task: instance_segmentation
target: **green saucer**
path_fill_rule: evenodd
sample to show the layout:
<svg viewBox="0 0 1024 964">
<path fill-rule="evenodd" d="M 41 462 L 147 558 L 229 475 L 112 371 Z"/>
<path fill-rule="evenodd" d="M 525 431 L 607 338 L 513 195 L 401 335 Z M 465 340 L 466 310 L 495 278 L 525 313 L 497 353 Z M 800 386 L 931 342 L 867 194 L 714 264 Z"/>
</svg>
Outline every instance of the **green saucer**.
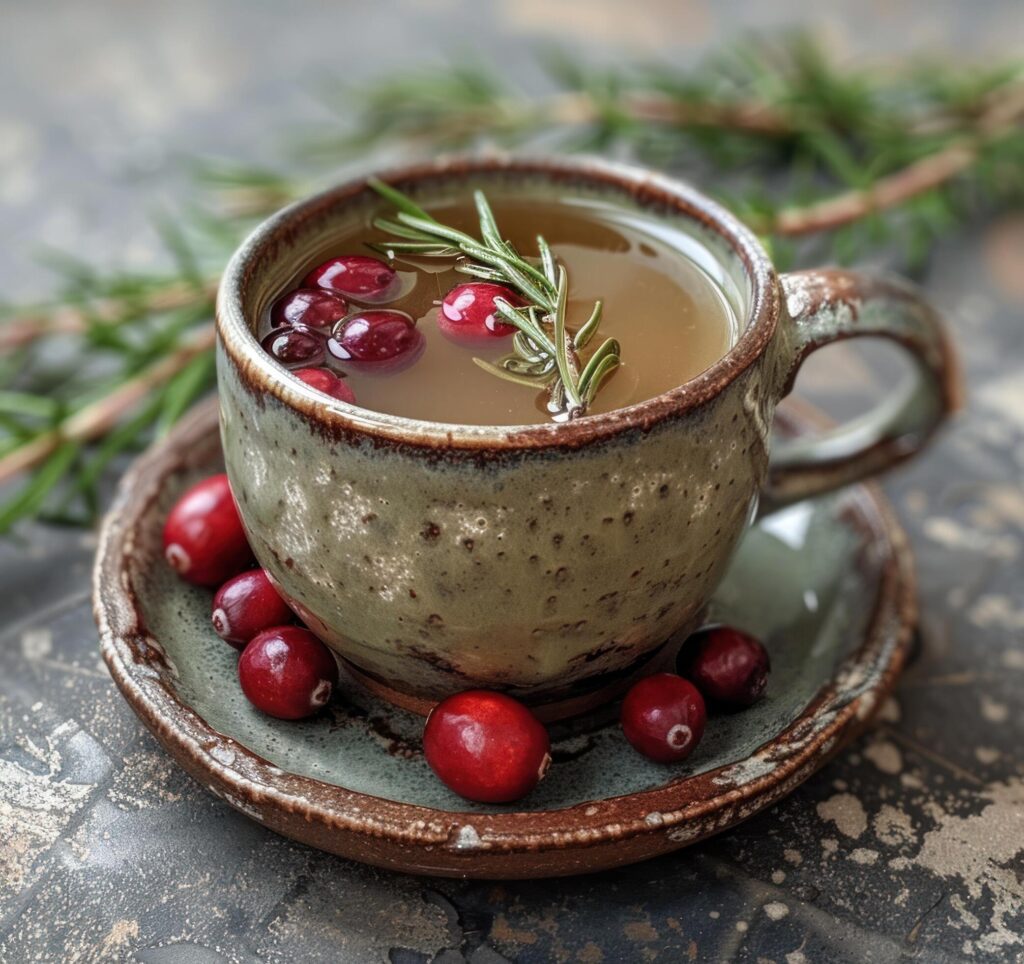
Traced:
<svg viewBox="0 0 1024 964">
<path fill-rule="evenodd" d="M 95 572 L 94 603 L 105 661 L 128 701 L 165 747 L 196 779 L 244 813 L 285 835 L 354 859 L 410 872 L 497 878 L 581 873 L 645 859 L 729 828 L 793 790 L 864 726 L 894 682 L 907 653 L 915 616 L 912 566 L 903 533 L 879 493 L 865 485 L 768 516 L 749 531 L 712 605 L 711 619 L 734 624 L 763 638 L 771 653 L 772 670 L 766 698 L 748 711 L 710 718 L 704 739 L 691 758 L 673 767 L 654 764 L 631 750 L 614 721 L 585 720 L 552 728 L 554 767 L 533 795 L 513 807 L 475 806 L 450 793 L 430 772 L 418 746 L 423 720 L 373 697 L 347 678 L 328 712 L 302 723 L 278 721 L 256 711 L 240 693 L 235 668 L 237 652 L 217 638 L 210 623 L 211 593 L 180 582 L 161 558 L 161 531 L 168 508 L 189 483 L 222 469 L 215 408 L 205 405 L 143 457 L 125 479 L 105 526 Z"/>
</svg>

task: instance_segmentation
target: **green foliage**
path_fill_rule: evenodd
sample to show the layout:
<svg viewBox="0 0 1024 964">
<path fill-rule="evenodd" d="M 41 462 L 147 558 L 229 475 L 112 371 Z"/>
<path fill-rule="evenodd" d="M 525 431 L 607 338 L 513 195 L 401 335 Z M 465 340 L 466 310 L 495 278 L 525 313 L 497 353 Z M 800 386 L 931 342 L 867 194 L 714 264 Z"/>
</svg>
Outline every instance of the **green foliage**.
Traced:
<svg viewBox="0 0 1024 964">
<path fill-rule="evenodd" d="M 0 533 L 31 516 L 83 522 L 95 513 L 106 468 L 169 426 L 213 383 L 211 352 L 188 349 L 210 326 L 216 272 L 254 221 L 301 195 L 339 166 L 378 148 L 400 147 L 417 154 L 495 146 L 550 151 L 586 150 L 631 159 L 681 174 L 717 195 L 761 236 L 782 269 L 808 261 L 886 259 L 903 268 L 921 268 L 938 238 L 983 213 L 1024 199 L 1024 65 L 1019 61 L 978 67 L 916 62 L 897 69 L 847 66 L 805 35 L 742 39 L 688 68 L 657 62 L 595 66 L 556 49 L 540 53 L 548 92 L 528 97 L 494 67 L 464 62 L 381 77 L 359 92 L 347 87 L 324 92 L 339 121 L 327 137 L 306 138 L 283 156 L 281 172 L 230 162 L 192 162 L 196 199 L 181 211 L 155 217 L 155 229 L 167 248 L 169 269 L 159 274 L 108 270 L 55 251 L 45 255 L 59 277 L 54 299 L 31 307 L 0 307 L 0 484 L 27 469 L 31 474 L 0 509 Z M 396 220 L 404 243 L 437 245 L 429 231 Z M 486 278 L 502 267 L 479 261 L 470 267 Z M 520 345 L 529 356 L 535 346 L 520 332 Z"/>
</svg>

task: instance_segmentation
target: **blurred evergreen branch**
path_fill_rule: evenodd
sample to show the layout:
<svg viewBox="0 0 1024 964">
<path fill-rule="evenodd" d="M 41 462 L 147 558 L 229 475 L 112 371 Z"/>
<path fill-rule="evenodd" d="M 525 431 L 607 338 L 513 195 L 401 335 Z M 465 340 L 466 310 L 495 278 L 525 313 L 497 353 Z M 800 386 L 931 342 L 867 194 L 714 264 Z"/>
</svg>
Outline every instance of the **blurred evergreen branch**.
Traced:
<svg viewBox="0 0 1024 964">
<path fill-rule="evenodd" d="M 307 138 L 283 172 L 221 162 L 194 163 L 196 201 L 175 216 L 157 218 L 154 225 L 168 252 L 170 268 L 154 275 L 101 269 L 58 253 L 49 258 L 64 284 L 48 304 L 0 309 L 0 484 L 27 472 L 23 486 L 0 507 L 0 533 L 30 516 L 82 523 L 93 517 L 99 501 L 98 486 L 109 463 L 166 428 L 213 384 L 211 321 L 217 270 L 254 221 L 308 191 L 341 164 L 388 146 L 425 154 L 499 147 L 596 152 L 683 174 L 715 194 L 764 238 L 782 268 L 802 259 L 848 261 L 879 256 L 911 268 L 925 261 L 936 239 L 967 220 L 1024 200 L 1024 62 L 977 66 L 915 63 L 896 69 L 842 67 L 806 35 L 743 41 L 716 52 L 689 70 L 657 62 L 597 68 L 558 50 L 541 54 L 549 93 L 529 97 L 488 67 L 464 63 L 382 77 L 364 90 L 328 94 L 340 117 L 328 137 Z"/>
</svg>

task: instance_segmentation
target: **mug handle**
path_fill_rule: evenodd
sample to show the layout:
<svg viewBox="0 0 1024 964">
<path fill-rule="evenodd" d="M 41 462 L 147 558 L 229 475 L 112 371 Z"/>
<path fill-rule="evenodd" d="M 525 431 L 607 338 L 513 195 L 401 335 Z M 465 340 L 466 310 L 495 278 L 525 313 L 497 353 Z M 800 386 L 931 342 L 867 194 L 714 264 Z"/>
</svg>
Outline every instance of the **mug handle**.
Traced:
<svg viewBox="0 0 1024 964">
<path fill-rule="evenodd" d="M 945 419 L 959 407 L 961 394 L 959 371 L 953 351 L 940 317 L 910 284 L 894 278 L 837 269 L 820 269 L 782 274 L 780 284 L 786 307 L 791 348 L 783 372 L 781 398 L 790 392 L 803 359 L 820 347 L 854 337 L 880 337 L 894 341 L 906 350 L 914 364 L 911 380 L 865 415 L 819 436 L 788 441 L 773 450 L 762 506 L 764 512 L 847 485 L 890 468 L 919 453 Z"/>
</svg>

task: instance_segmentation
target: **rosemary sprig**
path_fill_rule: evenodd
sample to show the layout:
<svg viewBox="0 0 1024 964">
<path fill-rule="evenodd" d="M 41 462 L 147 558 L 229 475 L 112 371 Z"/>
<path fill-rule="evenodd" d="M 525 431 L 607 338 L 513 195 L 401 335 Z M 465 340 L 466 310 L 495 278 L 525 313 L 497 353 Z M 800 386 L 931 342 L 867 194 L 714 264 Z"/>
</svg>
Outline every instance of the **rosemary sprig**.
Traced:
<svg viewBox="0 0 1024 964">
<path fill-rule="evenodd" d="M 586 323 L 573 336 L 567 330 L 568 279 L 564 266 L 557 263 L 546 240 L 537 235 L 539 268 L 524 257 L 502 235 L 485 194 L 478 190 L 473 193 L 482 240 L 440 223 L 402 192 L 378 179 L 370 179 L 369 185 L 398 210 L 395 219 L 377 217 L 374 226 L 398 239 L 368 245 L 389 258 L 400 256 L 462 258 L 454 270 L 511 287 L 527 300 L 526 306 L 514 306 L 505 299 L 496 299 L 495 306 L 502 319 L 517 329 L 513 342 L 513 352 L 494 364 L 475 357 L 474 362 L 486 371 L 517 384 L 549 391 L 549 408 L 556 420 L 573 419 L 585 413 L 603 382 L 620 364 L 620 345 L 615 339 L 607 339 L 591 356 L 581 370 L 579 354 L 598 330 L 603 304 L 598 299 Z"/>
</svg>

